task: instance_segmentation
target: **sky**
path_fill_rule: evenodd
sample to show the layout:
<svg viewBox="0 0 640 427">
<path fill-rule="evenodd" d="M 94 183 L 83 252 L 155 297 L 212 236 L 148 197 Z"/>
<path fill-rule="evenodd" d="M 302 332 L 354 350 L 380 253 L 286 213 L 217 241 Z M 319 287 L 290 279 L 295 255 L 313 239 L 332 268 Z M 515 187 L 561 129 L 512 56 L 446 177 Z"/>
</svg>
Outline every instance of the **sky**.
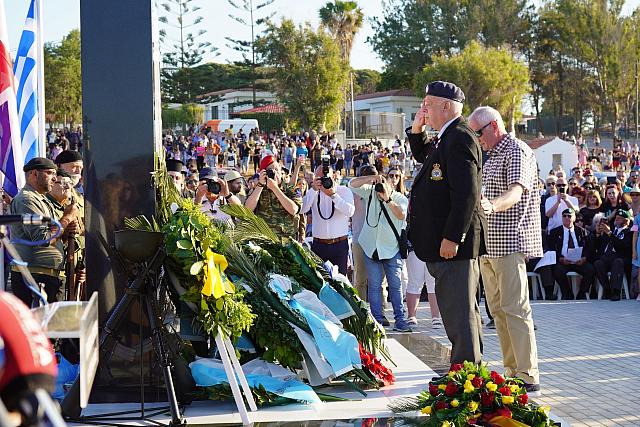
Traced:
<svg viewBox="0 0 640 427">
<path fill-rule="evenodd" d="M 229 13 L 238 13 L 226 0 L 193 0 L 203 8 L 199 12 L 205 19 L 203 28 L 209 30 L 202 38 L 218 48 L 219 56 L 207 58 L 216 62 L 230 62 L 241 58 L 239 54 L 226 46 L 225 36 L 243 39 L 248 38 L 249 30 L 229 17 Z M 44 21 L 45 42 L 59 42 L 72 29 L 80 27 L 80 0 L 44 0 Z M 354 69 L 368 68 L 381 71 L 384 64 L 365 40 L 374 32 L 367 17 L 382 16 L 383 0 L 357 0 L 366 17 L 362 29 L 358 32 L 352 51 L 351 64 Z M 260 10 L 267 13 L 276 12 L 276 17 L 288 17 L 299 23 L 309 21 L 314 27 L 318 25 L 318 11 L 328 0 L 277 0 L 272 4 Z M 8 33 L 12 54 L 16 51 L 30 0 L 4 0 L 7 17 Z M 628 13 L 640 5 L 640 0 L 627 0 L 623 12 Z M 541 0 L 536 0 L 535 4 L 540 4 Z"/>
</svg>

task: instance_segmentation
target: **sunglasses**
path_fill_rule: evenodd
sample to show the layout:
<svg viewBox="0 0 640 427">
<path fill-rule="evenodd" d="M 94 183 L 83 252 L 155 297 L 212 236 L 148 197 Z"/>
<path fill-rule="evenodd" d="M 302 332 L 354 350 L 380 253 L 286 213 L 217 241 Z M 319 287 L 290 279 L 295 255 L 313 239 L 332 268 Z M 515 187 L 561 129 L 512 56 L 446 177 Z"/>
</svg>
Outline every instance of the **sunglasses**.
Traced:
<svg viewBox="0 0 640 427">
<path fill-rule="evenodd" d="M 483 130 L 488 127 L 491 123 L 492 122 L 489 122 L 477 131 L 475 131 L 475 133 L 477 137 L 481 137 L 483 133 Z"/>
<path fill-rule="evenodd" d="M 562 188 L 567 187 L 567 185 L 565 184 L 556 184 L 557 187 Z"/>
<path fill-rule="evenodd" d="M 556 183 L 554 182 L 549 182 L 545 184 L 548 186 L 556 186 Z"/>
<path fill-rule="evenodd" d="M 393 179 L 394 178 L 400 178 L 400 175 L 398 174 L 388 174 L 388 177 Z"/>
<path fill-rule="evenodd" d="M 563 214 L 562 217 L 573 217 L 573 215 L 571 214 Z"/>
</svg>

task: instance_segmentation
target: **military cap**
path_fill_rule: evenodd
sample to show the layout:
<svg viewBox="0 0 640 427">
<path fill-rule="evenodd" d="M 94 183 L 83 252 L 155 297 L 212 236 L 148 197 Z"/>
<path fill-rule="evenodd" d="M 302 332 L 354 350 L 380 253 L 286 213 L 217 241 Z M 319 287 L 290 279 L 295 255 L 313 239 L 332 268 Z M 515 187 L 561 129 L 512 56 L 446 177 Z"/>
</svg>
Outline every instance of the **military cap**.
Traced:
<svg viewBox="0 0 640 427">
<path fill-rule="evenodd" d="M 56 175 L 61 177 L 72 178 L 71 174 L 61 168 L 57 168 L 56 173 Z"/>
<path fill-rule="evenodd" d="M 628 219 L 631 219 L 631 215 L 629 211 L 627 210 L 622 209 L 618 209 L 616 212 L 617 217 L 618 216 L 621 216 Z"/>
<path fill-rule="evenodd" d="M 77 161 L 81 161 L 83 160 L 82 156 L 78 151 L 72 150 L 64 150 L 56 157 L 55 161 L 58 165 Z"/>
<path fill-rule="evenodd" d="M 569 214 L 575 214 L 576 212 L 575 210 L 571 208 L 567 208 L 562 211 L 562 215 Z"/>
<path fill-rule="evenodd" d="M 54 162 L 47 158 L 39 157 L 33 157 L 29 162 L 24 165 L 23 169 L 24 173 L 32 170 L 57 169 L 57 167 Z"/>
<path fill-rule="evenodd" d="M 168 159 L 167 161 L 166 159 L 166 165 L 167 171 L 172 172 L 183 172 L 184 168 L 184 165 L 182 161 L 172 159 Z"/>
<path fill-rule="evenodd" d="M 242 177 L 242 176 L 239 172 L 234 170 L 229 170 L 224 176 L 224 180 L 227 182 L 229 182 Z"/>
<path fill-rule="evenodd" d="M 454 84 L 452 83 L 441 81 L 435 81 L 427 84 L 425 91 L 427 95 L 449 99 L 461 103 L 465 102 L 465 96 L 462 90 Z"/>
</svg>

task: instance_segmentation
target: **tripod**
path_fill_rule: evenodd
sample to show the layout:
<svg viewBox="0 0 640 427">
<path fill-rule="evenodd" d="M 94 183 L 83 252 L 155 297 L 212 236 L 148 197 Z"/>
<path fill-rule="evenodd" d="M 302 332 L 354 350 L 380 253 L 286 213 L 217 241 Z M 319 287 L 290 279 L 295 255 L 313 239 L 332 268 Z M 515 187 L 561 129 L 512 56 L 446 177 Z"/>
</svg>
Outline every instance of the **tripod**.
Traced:
<svg viewBox="0 0 640 427">
<path fill-rule="evenodd" d="M 145 266 L 143 270 L 134 280 L 130 281 L 123 295 L 115 306 L 103 327 L 100 343 L 100 350 L 103 367 L 110 360 L 118 343 L 118 331 L 137 296 L 141 305 L 145 307 L 151 333 L 154 352 L 163 374 L 171 416 L 170 426 L 181 426 L 185 424 L 178 405 L 171 370 L 172 365 L 170 353 L 162 331 L 160 318 L 155 305 L 153 293 L 159 284 L 157 278 L 163 274 L 163 263 L 166 257 L 164 247 L 160 246 L 149 262 Z M 159 409 L 155 408 L 146 417 L 144 410 L 144 384 L 141 377 L 141 388 L 142 398 L 140 411 L 125 411 L 116 413 L 82 417 L 76 416 L 77 421 L 93 424 L 106 425 L 106 421 L 129 420 L 134 419 L 125 415 L 139 412 L 140 416 L 135 418 L 162 425 L 149 417 L 166 412 L 166 408 Z M 78 382 L 77 380 L 69 394 L 73 392 Z M 63 402 L 63 411 L 66 406 Z M 140 336 L 141 343 L 142 347 L 142 336 Z M 140 356 L 142 360 L 142 350 Z"/>
</svg>

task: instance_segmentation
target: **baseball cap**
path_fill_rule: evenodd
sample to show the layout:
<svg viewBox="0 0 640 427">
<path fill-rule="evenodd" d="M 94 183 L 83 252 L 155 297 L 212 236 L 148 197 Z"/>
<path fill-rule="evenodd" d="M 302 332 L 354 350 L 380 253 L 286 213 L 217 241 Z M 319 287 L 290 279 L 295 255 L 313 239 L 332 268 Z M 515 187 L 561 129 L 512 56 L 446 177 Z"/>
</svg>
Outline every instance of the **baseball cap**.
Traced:
<svg viewBox="0 0 640 427">
<path fill-rule="evenodd" d="M 229 170 L 224 176 L 224 180 L 225 182 L 229 182 L 242 177 L 242 176 L 239 172 L 234 170 Z"/>
<path fill-rule="evenodd" d="M 200 171 L 199 176 L 199 180 L 212 179 L 218 176 L 215 170 L 211 168 L 207 167 L 205 167 Z"/>
</svg>

